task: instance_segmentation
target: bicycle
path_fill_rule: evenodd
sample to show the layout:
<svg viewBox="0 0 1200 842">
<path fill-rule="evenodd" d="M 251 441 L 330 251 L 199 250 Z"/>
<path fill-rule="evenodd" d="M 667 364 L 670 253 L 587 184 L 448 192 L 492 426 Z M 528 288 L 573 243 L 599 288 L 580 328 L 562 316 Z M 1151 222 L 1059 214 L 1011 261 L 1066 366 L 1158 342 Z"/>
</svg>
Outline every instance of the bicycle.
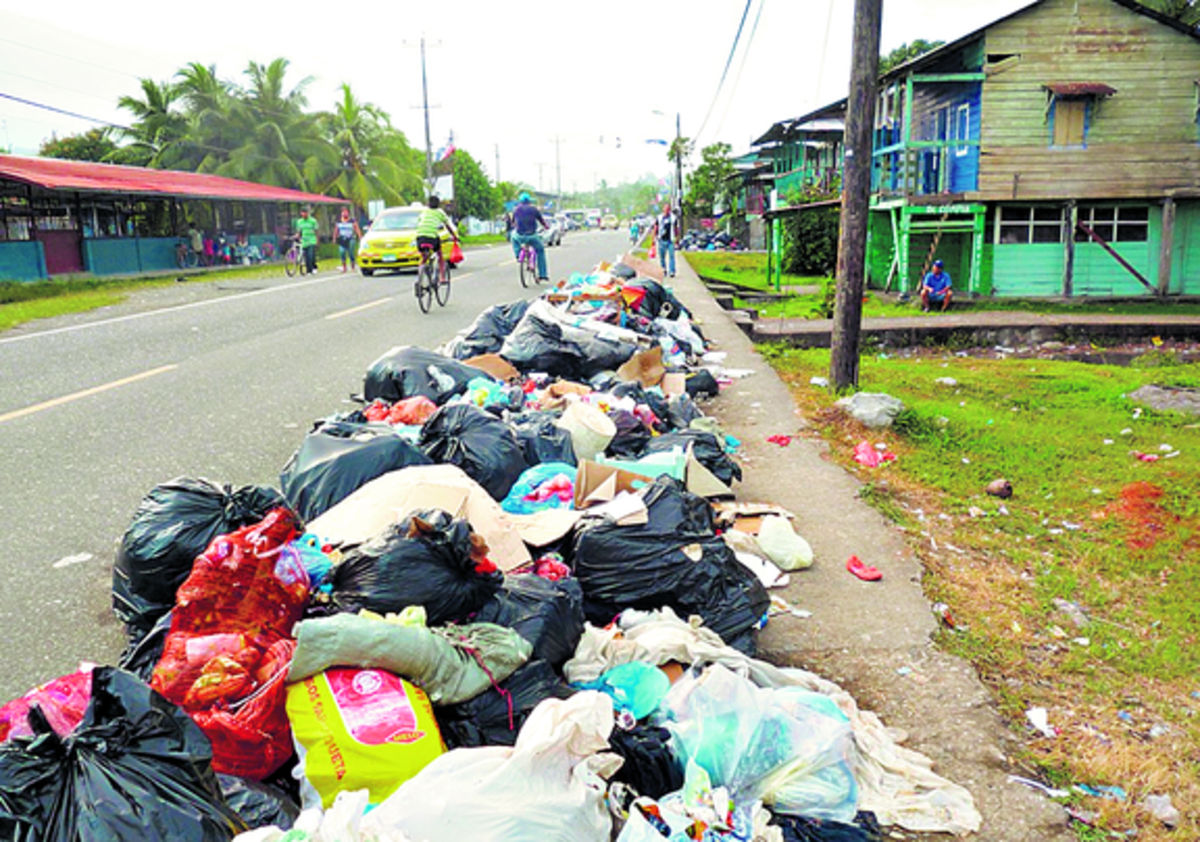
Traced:
<svg viewBox="0 0 1200 842">
<path fill-rule="evenodd" d="M 421 260 L 418 269 L 417 279 L 414 283 L 414 291 L 419 307 L 424 314 L 429 312 L 432 301 L 435 297 L 439 306 L 445 306 L 450 296 L 450 286 L 449 269 L 440 249 L 435 251 L 431 245 L 423 244 L 420 247 Z"/>
<path fill-rule="evenodd" d="M 187 240 L 181 239 L 176 246 L 175 254 L 177 266 L 181 269 L 188 268 L 195 268 L 198 263 L 198 257 L 196 252 L 191 249 L 190 244 Z"/>
<path fill-rule="evenodd" d="M 524 241 L 520 248 L 517 259 L 520 281 L 523 288 L 528 286 L 531 279 L 537 284 L 542 280 L 538 278 L 537 268 L 536 251 L 530 243 Z"/>
<path fill-rule="evenodd" d="M 290 238 L 290 244 L 284 256 L 284 268 L 288 277 L 292 277 L 299 273 L 304 274 L 306 266 L 304 262 L 303 251 L 299 243 L 299 237 Z"/>
</svg>

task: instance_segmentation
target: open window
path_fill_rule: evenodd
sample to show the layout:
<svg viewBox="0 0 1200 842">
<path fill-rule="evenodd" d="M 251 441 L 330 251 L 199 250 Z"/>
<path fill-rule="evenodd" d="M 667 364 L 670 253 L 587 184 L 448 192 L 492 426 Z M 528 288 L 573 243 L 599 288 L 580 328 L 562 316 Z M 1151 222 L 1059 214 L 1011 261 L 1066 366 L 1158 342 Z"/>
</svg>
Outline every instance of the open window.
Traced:
<svg viewBox="0 0 1200 842">
<path fill-rule="evenodd" d="M 1086 148 L 1089 129 L 1097 114 L 1102 100 L 1116 93 L 1116 89 L 1102 83 L 1086 82 L 1048 84 L 1044 86 L 1048 92 L 1047 107 L 1047 118 L 1050 128 L 1050 146 L 1060 148 Z"/>
</svg>

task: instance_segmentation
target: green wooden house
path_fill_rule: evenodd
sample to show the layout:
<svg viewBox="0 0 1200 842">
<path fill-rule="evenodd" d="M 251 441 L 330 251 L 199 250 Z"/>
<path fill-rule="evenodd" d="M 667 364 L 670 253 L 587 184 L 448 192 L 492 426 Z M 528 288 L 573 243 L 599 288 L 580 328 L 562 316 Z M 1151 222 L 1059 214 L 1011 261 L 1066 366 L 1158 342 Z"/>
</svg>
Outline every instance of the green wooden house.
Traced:
<svg viewBox="0 0 1200 842">
<path fill-rule="evenodd" d="M 1200 33 L 1131 0 L 1040 0 L 889 72 L 880 78 L 874 140 L 868 278 L 872 286 L 913 291 L 933 259 L 942 259 L 960 291 L 997 296 L 1132 296 L 1156 294 L 1200 294 Z M 801 145 L 813 140 L 798 129 L 815 118 L 808 114 L 775 131 L 776 160 L 795 161 L 786 144 Z M 775 172 L 786 177 L 797 167 L 784 163 Z M 826 118 L 845 101 L 816 112 Z"/>
</svg>

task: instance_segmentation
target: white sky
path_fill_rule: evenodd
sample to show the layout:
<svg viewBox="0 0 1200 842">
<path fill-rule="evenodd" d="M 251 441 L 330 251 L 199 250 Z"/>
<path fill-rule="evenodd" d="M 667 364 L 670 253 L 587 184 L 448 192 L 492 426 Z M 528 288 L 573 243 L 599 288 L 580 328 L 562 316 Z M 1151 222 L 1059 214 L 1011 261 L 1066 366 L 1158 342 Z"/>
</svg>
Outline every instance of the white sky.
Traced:
<svg viewBox="0 0 1200 842">
<path fill-rule="evenodd" d="M 348 81 L 359 98 L 382 107 L 418 149 L 424 145 L 418 41 L 426 34 L 432 144 L 436 152 L 453 130 L 456 145 L 469 151 L 494 177 L 498 147 L 501 177 L 555 190 L 555 136 L 560 138 L 562 190 L 589 190 L 600 178 L 615 183 L 645 174 L 668 175 L 664 149 L 645 140 L 674 136 L 674 114 L 681 113 L 682 134 L 694 138 L 713 100 L 745 0 L 517 0 L 408 0 L 302 3 L 213 0 L 185 5 L 139 0 L 105 3 L 64 0 L 42 6 L 23 0 L 0 0 L 0 92 L 116 123 L 128 123 L 131 116 L 115 107 L 119 95 L 140 95 L 139 76 L 165 80 L 187 62 L 215 63 L 220 77 L 240 81 L 247 62 L 290 58 L 290 82 L 314 76 L 307 90 L 310 108 L 331 109 L 338 84 Z M 846 95 L 853 0 L 752 0 L 743 38 L 699 142 L 727 141 L 739 154 L 774 121 L 800 114 Z M 952 40 L 1027 4 L 1030 0 L 884 0 L 883 52 L 915 38 Z M 0 98 L 0 143 L 18 154 L 34 154 L 43 139 L 80 132 L 94 125 Z M 749 50 L 745 49 L 760 3 L 762 11 Z"/>
</svg>

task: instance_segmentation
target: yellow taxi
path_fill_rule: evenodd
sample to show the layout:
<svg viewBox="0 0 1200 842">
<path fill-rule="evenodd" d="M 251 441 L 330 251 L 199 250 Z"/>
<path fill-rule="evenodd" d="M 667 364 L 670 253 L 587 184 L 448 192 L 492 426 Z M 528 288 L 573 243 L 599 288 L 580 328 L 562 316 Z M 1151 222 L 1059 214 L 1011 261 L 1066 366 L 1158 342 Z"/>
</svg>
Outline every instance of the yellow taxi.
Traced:
<svg viewBox="0 0 1200 842">
<path fill-rule="evenodd" d="M 417 223 L 424 206 L 419 202 L 405 207 L 387 208 L 377 215 L 361 239 L 357 255 L 357 262 L 363 276 L 371 277 L 376 271 L 414 268 L 419 264 L 420 256 L 415 241 Z M 441 235 L 443 257 L 448 259 L 452 249 L 452 240 L 444 230 Z"/>
<path fill-rule="evenodd" d="M 607 229 L 614 230 L 618 230 L 619 224 L 618 218 L 613 214 L 606 214 L 601 219 L 599 226 L 601 230 Z"/>
</svg>

